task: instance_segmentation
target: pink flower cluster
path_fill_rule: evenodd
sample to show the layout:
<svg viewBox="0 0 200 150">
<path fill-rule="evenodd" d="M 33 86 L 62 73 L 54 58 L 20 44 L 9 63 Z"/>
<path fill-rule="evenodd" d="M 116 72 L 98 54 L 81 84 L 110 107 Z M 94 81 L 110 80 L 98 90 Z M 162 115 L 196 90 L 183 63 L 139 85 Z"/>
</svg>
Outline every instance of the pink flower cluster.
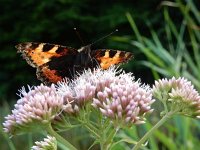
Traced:
<svg viewBox="0 0 200 150">
<path fill-rule="evenodd" d="M 80 110 L 84 110 L 86 106 L 90 105 L 92 109 L 91 110 L 95 108 L 96 110 L 101 112 L 103 116 L 121 124 L 137 124 L 144 123 L 146 113 L 150 113 L 154 110 L 151 108 L 151 104 L 155 101 L 152 97 L 151 91 L 149 87 L 141 84 L 139 81 L 135 81 L 133 75 L 130 73 L 126 73 L 113 67 L 109 68 L 111 69 L 105 70 L 100 69 L 92 70 L 87 70 L 82 74 L 78 76 L 72 82 L 66 81 L 58 83 L 56 87 L 53 85 L 49 87 L 42 85 L 35 87 L 27 93 L 23 90 L 20 98 L 15 106 L 15 108 L 12 112 L 12 114 L 5 117 L 4 130 L 9 133 L 14 134 L 20 129 L 28 128 L 29 129 L 32 123 L 45 124 L 49 123 L 56 118 L 57 119 L 61 119 L 60 115 L 65 115 L 69 116 L 74 114 L 78 115 Z"/>
<path fill-rule="evenodd" d="M 133 124 L 131 123 L 139 124 L 144 123 L 144 116 L 146 113 L 150 113 L 154 110 L 152 109 L 151 108 L 151 104 L 155 101 L 152 99 L 152 95 L 149 87 L 147 86 L 141 85 L 139 81 L 134 81 L 134 78 L 129 74 L 122 73 L 118 76 L 109 77 L 112 82 L 108 83 L 103 77 L 99 82 L 101 83 L 101 88 L 97 92 L 97 97 L 93 99 L 92 105 L 96 108 L 100 110 L 102 114 L 111 119 L 118 124 L 122 123 L 123 124 Z M 106 75 L 110 76 L 110 74 L 104 74 L 104 78 Z M 102 85 L 106 85 L 107 86 L 102 86 Z"/>
<path fill-rule="evenodd" d="M 48 123 L 52 120 L 53 120 L 56 115 L 62 110 L 63 105 L 63 101 L 62 97 L 58 94 L 57 93 L 55 86 L 53 85 L 50 87 L 45 86 L 41 84 L 40 86 L 35 86 L 32 90 L 29 88 L 30 91 L 27 93 L 24 88 L 21 91 L 21 98 L 17 101 L 17 105 L 16 103 L 15 106 L 14 110 L 12 110 L 12 114 L 5 117 L 6 121 L 3 123 L 4 127 L 4 131 L 9 133 L 14 134 L 21 131 L 20 128 L 24 131 L 28 130 L 32 128 L 32 124 L 44 125 Z"/>
<path fill-rule="evenodd" d="M 170 106 L 175 112 L 176 110 L 178 114 L 181 114 L 187 116 L 200 118 L 200 96 L 197 90 L 195 90 L 193 84 L 192 86 L 191 82 L 184 78 L 179 78 L 177 79 L 173 77 L 172 79 L 164 79 L 156 81 L 154 86 L 153 87 L 153 93 L 154 97 L 162 101 L 162 102 L 166 102 L 168 106 Z"/>
<path fill-rule="evenodd" d="M 125 124 L 129 123 L 133 123 L 137 124 L 144 123 L 144 114 L 152 112 L 151 105 L 154 101 L 152 98 L 151 89 L 147 86 L 143 85 L 138 81 L 134 81 L 134 78 L 131 73 L 125 73 L 121 71 L 117 71 L 116 68 L 111 68 L 107 70 L 103 70 L 99 69 L 93 71 L 89 70 L 85 72 L 69 85 L 67 82 L 61 82 L 59 85 L 58 90 L 64 97 L 68 97 L 64 100 L 71 101 L 72 96 L 74 100 L 74 105 L 79 107 L 79 109 L 87 103 L 91 103 L 92 106 L 100 110 L 102 114 L 109 118 L 118 122 L 125 123 Z M 69 91 L 73 91 L 73 96 L 69 95 Z M 69 87 L 73 87 L 70 90 Z"/>
<path fill-rule="evenodd" d="M 56 138 L 51 136 L 47 136 L 46 138 L 43 139 L 45 140 L 38 142 L 39 141 L 35 142 L 35 146 L 31 146 L 33 147 L 30 149 L 35 150 L 57 150 L 57 143 Z"/>
</svg>

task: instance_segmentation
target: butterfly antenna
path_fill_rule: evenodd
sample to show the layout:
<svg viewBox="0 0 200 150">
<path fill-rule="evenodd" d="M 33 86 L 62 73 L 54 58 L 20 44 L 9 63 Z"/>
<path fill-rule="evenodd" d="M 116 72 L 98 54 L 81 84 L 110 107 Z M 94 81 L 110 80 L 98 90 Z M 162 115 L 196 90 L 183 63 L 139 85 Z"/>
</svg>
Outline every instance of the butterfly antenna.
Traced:
<svg viewBox="0 0 200 150">
<path fill-rule="evenodd" d="M 80 34 L 77 30 L 77 28 L 74 28 L 74 30 L 80 41 L 81 41 L 82 45 L 85 45 L 85 43 L 82 38 Z"/>
<path fill-rule="evenodd" d="M 116 29 L 116 30 L 108 34 L 97 40 L 91 44 L 89 45 L 93 45 L 98 42 L 108 37 L 116 32 L 118 32 L 118 29 Z"/>
</svg>

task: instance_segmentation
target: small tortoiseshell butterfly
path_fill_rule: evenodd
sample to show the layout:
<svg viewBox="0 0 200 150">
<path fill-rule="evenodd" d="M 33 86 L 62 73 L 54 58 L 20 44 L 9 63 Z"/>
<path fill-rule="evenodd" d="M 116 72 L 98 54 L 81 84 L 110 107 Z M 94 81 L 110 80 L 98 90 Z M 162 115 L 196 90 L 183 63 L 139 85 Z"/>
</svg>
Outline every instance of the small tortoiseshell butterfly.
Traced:
<svg viewBox="0 0 200 150">
<path fill-rule="evenodd" d="M 132 53 L 118 50 L 105 49 L 91 50 L 91 45 L 84 46 L 79 49 L 54 44 L 30 42 L 20 43 L 21 44 L 15 45 L 19 53 L 22 53 L 23 58 L 27 61 L 28 64 L 37 69 L 37 72 L 36 72 L 38 79 L 47 84 L 50 83 L 56 83 L 66 77 L 70 79 L 74 77 L 74 72 L 80 72 L 88 68 L 94 68 L 99 66 L 103 69 L 108 69 L 112 65 L 114 65 L 127 62 L 133 55 Z"/>
</svg>

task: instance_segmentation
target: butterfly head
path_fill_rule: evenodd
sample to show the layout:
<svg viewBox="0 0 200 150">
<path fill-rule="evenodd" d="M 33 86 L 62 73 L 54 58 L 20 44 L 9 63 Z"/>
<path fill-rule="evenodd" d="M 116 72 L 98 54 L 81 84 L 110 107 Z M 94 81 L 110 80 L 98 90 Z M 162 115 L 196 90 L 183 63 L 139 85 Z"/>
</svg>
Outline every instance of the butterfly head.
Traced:
<svg viewBox="0 0 200 150">
<path fill-rule="evenodd" d="M 84 46 L 78 49 L 77 51 L 80 53 L 81 52 L 88 53 L 88 55 L 91 51 L 91 44 Z"/>
</svg>

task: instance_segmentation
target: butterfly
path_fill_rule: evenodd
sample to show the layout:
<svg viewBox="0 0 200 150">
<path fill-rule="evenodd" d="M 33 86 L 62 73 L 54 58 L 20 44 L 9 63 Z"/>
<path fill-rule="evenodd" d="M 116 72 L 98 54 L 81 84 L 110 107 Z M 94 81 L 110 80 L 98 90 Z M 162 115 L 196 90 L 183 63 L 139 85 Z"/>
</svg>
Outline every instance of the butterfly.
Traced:
<svg viewBox="0 0 200 150">
<path fill-rule="evenodd" d="M 80 73 L 85 69 L 90 68 L 94 68 L 99 67 L 103 69 L 108 69 L 110 66 L 119 64 L 124 63 L 128 61 L 132 58 L 133 54 L 131 52 L 121 51 L 122 50 L 103 49 L 91 50 L 91 44 L 82 47 L 77 49 L 70 47 L 54 44 L 44 43 L 28 42 L 20 43 L 15 47 L 19 50 L 17 52 L 22 54 L 23 58 L 27 61 L 28 64 L 36 69 L 36 74 L 38 79 L 47 84 L 52 83 L 56 83 L 64 78 L 73 79 L 76 72 Z"/>
</svg>

